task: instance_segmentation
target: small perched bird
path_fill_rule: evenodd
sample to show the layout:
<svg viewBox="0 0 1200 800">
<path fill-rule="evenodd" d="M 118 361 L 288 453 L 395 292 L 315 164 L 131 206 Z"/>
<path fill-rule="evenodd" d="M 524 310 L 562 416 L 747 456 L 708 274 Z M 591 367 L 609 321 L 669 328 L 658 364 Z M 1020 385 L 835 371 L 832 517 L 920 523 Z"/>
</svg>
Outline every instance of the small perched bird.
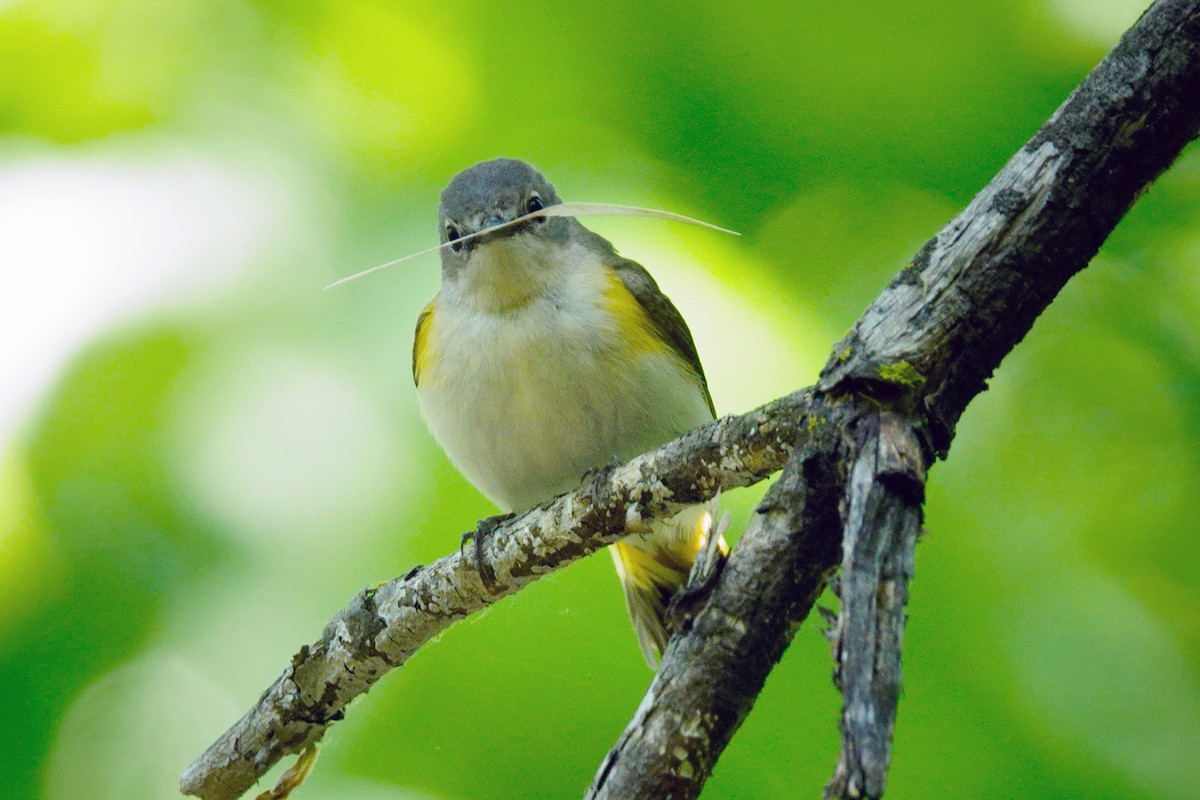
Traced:
<svg viewBox="0 0 1200 800">
<path fill-rule="evenodd" d="M 528 163 L 502 157 L 474 165 L 456 175 L 442 193 L 437 222 L 443 247 L 441 289 L 417 318 L 412 365 L 421 411 L 432 433 L 462 474 L 502 509 L 519 512 L 576 487 L 588 470 L 631 458 L 714 419 L 714 407 L 693 339 L 681 315 L 642 266 L 618 255 L 613 245 L 569 216 L 538 216 L 492 233 L 459 240 L 562 202 L 553 186 Z M 653 669 L 662 655 L 669 635 L 665 609 L 686 578 L 712 527 L 711 515 L 700 505 L 653 525 L 650 533 L 632 535 L 610 547 L 642 654 Z"/>
</svg>

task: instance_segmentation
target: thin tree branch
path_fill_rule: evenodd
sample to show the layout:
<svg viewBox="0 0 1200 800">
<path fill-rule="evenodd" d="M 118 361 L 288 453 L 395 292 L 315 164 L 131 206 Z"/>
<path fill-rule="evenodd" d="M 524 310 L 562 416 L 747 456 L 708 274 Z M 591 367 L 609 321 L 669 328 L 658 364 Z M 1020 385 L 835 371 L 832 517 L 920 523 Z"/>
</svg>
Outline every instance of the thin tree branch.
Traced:
<svg viewBox="0 0 1200 800">
<path fill-rule="evenodd" d="M 348 703 L 445 627 L 553 570 L 716 492 L 758 481 L 788 463 L 766 496 L 711 594 L 670 642 L 661 668 L 630 726 L 604 762 L 589 794 L 595 797 L 695 797 L 838 561 L 843 527 L 849 532 L 839 632 L 839 679 L 847 700 L 843 721 L 847 742 L 829 793 L 838 797 L 877 796 L 883 789 L 899 682 L 899 646 L 924 470 L 934 456 L 944 454 L 965 406 L 1069 278 L 1088 261 L 1143 188 L 1169 165 L 1200 125 L 1200 5 L 1193 0 L 1160 0 L 966 210 L 918 253 L 838 346 L 815 391 L 798 392 L 741 417 L 724 418 L 628 463 L 593 474 L 579 490 L 519 516 L 482 522 L 483 560 L 495 569 L 495 583 L 482 582 L 472 559 L 457 553 L 358 596 L 292 664 L 249 712 L 183 774 L 181 790 L 208 800 L 235 799 L 284 754 L 299 752 L 339 719 Z M 872 593 L 882 601 L 862 604 L 859 595 Z"/>
<path fill-rule="evenodd" d="M 689 629 L 677 634 L 633 719 L 601 766 L 587 797 L 694 798 L 820 589 L 796 576 L 796 562 L 772 554 L 796 552 L 779 543 L 756 541 L 790 535 L 807 548 L 806 575 L 828 575 L 843 527 L 847 532 L 837 646 L 839 683 L 844 693 L 842 753 L 827 797 L 878 797 L 884 789 L 899 682 L 900 646 L 925 467 L 949 448 L 956 422 L 1005 355 L 1015 347 L 1070 277 L 1084 267 L 1140 193 L 1165 169 L 1200 129 L 1200 4 L 1192 0 L 1159 0 L 1037 133 L 958 217 L 929 242 L 887 287 L 836 349 L 813 396 L 810 421 L 842 434 L 841 445 L 822 434 L 797 448 L 780 482 L 793 485 L 769 493 L 746 535 L 755 534 L 753 551 L 737 552 Z M 730 603 L 738 596 L 751 597 L 772 616 L 729 618 Z M 799 479 L 815 470 L 816 485 L 849 474 L 836 491 L 814 492 Z M 763 516 L 788 522 L 769 526 Z"/>
<path fill-rule="evenodd" d="M 517 516 L 490 518 L 472 535 L 481 537 L 483 562 L 495 573 L 490 581 L 481 580 L 472 552 L 461 550 L 382 585 L 364 590 L 326 626 L 320 639 L 295 655 L 291 664 L 244 717 L 182 773 L 181 792 L 209 800 L 231 800 L 241 795 L 283 756 L 297 753 L 321 738 L 328 727 L 342 718 L 346 706 L 449 625 L 516 591 L 540 577 L 646 526 L 651 519 L 670 515 L 726 490 L 756 483 L 782 468 L 797 438 L 803 438 L 809 394 L 802 390 L 746 414 L 723 418 L 620 466 L 590 474 L 580 489 Z"/>
</svg>

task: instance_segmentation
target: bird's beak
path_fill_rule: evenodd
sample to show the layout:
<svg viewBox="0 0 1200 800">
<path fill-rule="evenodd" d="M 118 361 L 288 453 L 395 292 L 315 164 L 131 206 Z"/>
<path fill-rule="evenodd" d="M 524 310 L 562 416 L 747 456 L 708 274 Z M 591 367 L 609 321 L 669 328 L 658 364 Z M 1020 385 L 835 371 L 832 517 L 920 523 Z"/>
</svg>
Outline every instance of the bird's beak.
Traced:
<svg viewBox="0 0 1200 800">
<path fill-rule="evenodd" d="M 473 241 L 472 245 L 483 245 L 506 238 L 519 230 L 521 226 L 514 226 L 489 235 L 485 233 Z M 480 222 L 479 231 L 484 232 L 491 228 L 511 221 L 513 217 L 500 213 L 493 213 L 485 216 Z"/>
<path fill-rule="evenodd" d="M 511 221 L 508 216 L 498 213 L 486 215 L 483 219 L 480 226 L 480 230 L 484 230 Z"/>
</svg>

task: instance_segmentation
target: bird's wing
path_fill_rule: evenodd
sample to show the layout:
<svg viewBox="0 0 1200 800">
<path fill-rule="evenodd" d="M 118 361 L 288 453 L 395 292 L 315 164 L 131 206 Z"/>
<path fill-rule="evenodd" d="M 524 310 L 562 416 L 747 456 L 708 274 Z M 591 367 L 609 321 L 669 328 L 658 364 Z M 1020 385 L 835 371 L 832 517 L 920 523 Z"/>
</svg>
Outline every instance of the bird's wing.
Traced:
<svg viewBox="0 0 1200 800">
<path fill-rule="evenodd" d="M 418 317 L 415 329 L 412 358 L 412 372 L 415 385 L 420 386 L 420 373 L 427 354 L 426 346 L 436 298 L 423 308 Z"/>
<path fill-rule="evenodd" d="M 715 418 L 715 409 L 694 341 L 686 323 L 679 311 L 661 291 L 653 278 L 642 266 L 631 260 L 617 257 L 612 265 L 617 275 L 645 312 L 662 339 L 667 342 L 682 361 L 693 371 L 710 410 Z"/>
</svg>

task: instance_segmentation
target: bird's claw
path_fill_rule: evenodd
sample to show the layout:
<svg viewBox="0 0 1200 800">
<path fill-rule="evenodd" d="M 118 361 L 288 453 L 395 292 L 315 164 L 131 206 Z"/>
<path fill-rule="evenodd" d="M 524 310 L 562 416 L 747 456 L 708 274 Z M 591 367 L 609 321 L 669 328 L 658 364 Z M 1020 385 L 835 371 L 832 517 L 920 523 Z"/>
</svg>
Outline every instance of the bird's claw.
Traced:
<svg viewBox="0 0 1200 800">
<path fill-rule="evenodd" d="M 491 588 L 496 585 L 496 575 L 494 569 L 484 561 L 484 546 L 486 539 L 491 533 L 497 522 L 510 516 L 489 517 L 478 522 L 475 530 L 462 535 L 460 543 L 460 555 L 469 540 L 474 542 L 474 564 L 485 587 Z"/>
<path fill-rule="evenodd" d="M 580 480 L 580 485 L 593 491 L 599 490 L 607 481 L 610 475 L 621 465 L 621 461 L 615 459 L 605 464 L 587 469 Z"/>
<path fill-rule="evenodd" d="M 719 556 L 714 567 L 700 575 L 697 580 L 690 581 L 679 589 L 671 599 L 665 614 L 670 631 L 680 630 L 698 614 L 714 588 L 726 560 L 725 556 Z"/>
<path fill-rule="evenodd" d="M 728 526 L 728 515 L 718 521 L 709 533 L 705 545 L 698 554 L 686 583 L 674 594 L 667 608 L 665 616 L 672 631 L 679 630 L 698 614 L 714 588 L 728 558 L 721 548 L 722 534 Z"/>
</svg>

